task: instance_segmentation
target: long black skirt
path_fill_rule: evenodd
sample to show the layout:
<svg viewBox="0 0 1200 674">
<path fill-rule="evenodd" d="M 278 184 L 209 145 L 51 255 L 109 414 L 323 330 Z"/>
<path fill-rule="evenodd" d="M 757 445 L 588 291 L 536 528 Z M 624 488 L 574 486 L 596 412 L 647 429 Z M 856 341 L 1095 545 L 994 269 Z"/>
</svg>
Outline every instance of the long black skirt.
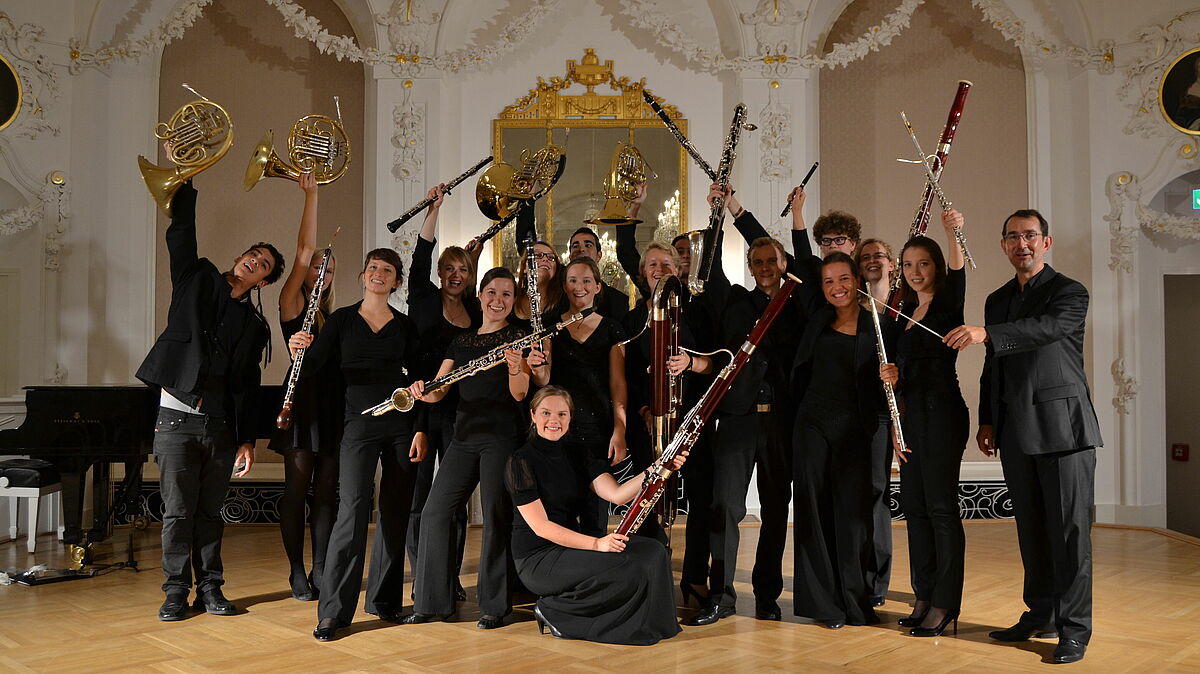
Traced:
<svg viewBox="0 0 1200 674">
<path fill-rule="evenodd" d="M 626 549 L 620 553 L 606 553 L 555 546 L 542 549 L 516 561 L 517 573 L 528 589 L 540 595 L 538 605 L 545 618 L 566 637 L 604 643 L 635 645 L 650 645 L 681 632 L 676 613 L 672 576 L 667 550 L 659 541 L 635 535 L 629 539 Z"/>
</svg>

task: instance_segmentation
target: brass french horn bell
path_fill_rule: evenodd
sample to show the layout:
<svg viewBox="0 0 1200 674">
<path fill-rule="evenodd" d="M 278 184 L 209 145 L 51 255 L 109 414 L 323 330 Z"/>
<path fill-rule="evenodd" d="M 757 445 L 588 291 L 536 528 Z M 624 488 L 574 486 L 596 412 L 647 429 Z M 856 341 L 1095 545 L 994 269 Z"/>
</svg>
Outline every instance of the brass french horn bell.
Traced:
<svg viewBox="0 0 1200 674">
<path fill-rule="evenodd" d="M 481 175 L 476 186 L 476 202 L 482 213 L 491 220 L 501 220 L 512 214 L 522 200 L 533 198 L 537 192 L 545 190 L 553 186 L 558 178 L 557 172 L 560 158 L 564 153 L 562 148 L 553 144 L 548 144 L 531 154 L 528 149 L 522 150 L 520 171 L 510 164 L 500 161 L 495 162 Z"/>
<path fill-rule="evenodd" d="M 163 213 L 171 217 L 171 199 L 182 184 L 213 165 L 227 153 L 234 140 L 233 125 L 228 112 L 220 105 L 196 93 L 200 98 L 180 106 L 167 122 L 159 122 L 154 131 L 156 138 L 167 142 L 169 158 L 176 167 L 159 167 L 145 157 L 139 154 L 138 161 L 141 176 L 153 198 Z M 188 85 L 184 87 L 195 93 Z"/>
<path fill-rule="evenodd" d="M 629 217 L 627 212 L 630 203 L 637 199 L 639 185 L 647 181 L 647 173 L 654 173 L 638 149 L 631 144 L 620 142 L 614 151 L 611 162 L 610 174 L 605 183 L 605 203 L 599 214 L 585 222 L 595 225 L 635 225 L 644 221 Z"/>
<path fill-rule="evenodd" d="M 351 145 L 340 118 L 340 104 L 338 119 L 319 114 L 306 115 L 294 123 L 288 136 L 288 157 L 286 161 L 275 152 L 273 145 L 273 131 L 268 129 L 257 145 L 247 168 L 244 183 L 245 190 L 249 191 L 264 178 L 275 177 L 298 181 L 303 173 L 315 173 L 317 184 L 323 185 L 334 182 L 345 174 L 351 161 Z"/>
</svg>

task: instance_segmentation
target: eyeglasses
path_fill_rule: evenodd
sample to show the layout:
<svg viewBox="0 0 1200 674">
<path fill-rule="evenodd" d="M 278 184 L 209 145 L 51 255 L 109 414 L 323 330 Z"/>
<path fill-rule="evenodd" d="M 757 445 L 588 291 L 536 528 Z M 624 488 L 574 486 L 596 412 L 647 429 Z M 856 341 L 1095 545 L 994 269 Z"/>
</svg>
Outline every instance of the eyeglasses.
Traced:
<svg viewBox="0 0 1200 674">
<path fill-rule="evenodd" d="M 557 258 L 554 254 L 542 252 L 536 252 L 532 255 L 534 259 L 539 261 L 546 260 L 553 260 Z"/>
<path fill-rule="evenodd" d="M 828 246 L 835 245 L 840 246 L 845 244 L 850 238 L 846 236 L 837 236 L 835 237 L 824 237 L 817 239 L 817 243 L 822 246 Z"/>
<path fill-rule="evenodd" d="M 1030 231 L 1020 232 L 1009 232 L 1002 237 L 1005 242 L 1010 244 L 1014 244 L 1018 242 L 1022 239 L 1026 242 L 1031 243 L 1037 240 L 1043 234 L 1039 231 L 1031 230 Z"/>
</svg>

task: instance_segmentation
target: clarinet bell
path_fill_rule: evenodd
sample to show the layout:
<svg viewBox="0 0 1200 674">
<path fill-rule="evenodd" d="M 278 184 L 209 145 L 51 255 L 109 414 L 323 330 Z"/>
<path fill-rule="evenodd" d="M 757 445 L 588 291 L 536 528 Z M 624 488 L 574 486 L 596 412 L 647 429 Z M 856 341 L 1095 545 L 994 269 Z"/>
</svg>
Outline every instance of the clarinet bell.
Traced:
<svg viewBox="0 0 1200 674">
<path fill-rule="evenodd" d="M 293 419 L 292 410 L 293 405 L 291 401 L 284 404 L 276 420 L 276 427 L 281 430 L 287 430 L 291 427 Z"/>
</svg>

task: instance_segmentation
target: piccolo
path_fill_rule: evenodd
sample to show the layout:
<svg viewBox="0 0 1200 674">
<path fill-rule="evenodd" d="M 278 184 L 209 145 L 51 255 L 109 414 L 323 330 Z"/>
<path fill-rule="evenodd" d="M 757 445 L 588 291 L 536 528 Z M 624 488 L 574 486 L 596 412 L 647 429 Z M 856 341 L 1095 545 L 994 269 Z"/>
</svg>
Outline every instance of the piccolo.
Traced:
<svg viewBox="0 0 1200 674">
<path fill-rule="evenodd" d="M 389 231 L 394 233 L 405 223 L 436 201 L 437 197 L 430 197 L 422 201 L 408 210 L 398 218 L 390 222 L 386 226 Z M 443 190 L 443 195 L 449 195 L 452 189 L 468 178 L 476 173 L 493 160 L 493 156 L 489 155 L 447 183 Z"/>
<path fill-rule="evenodd" d="M 425 390 L 427 394 L 479 373 L 492 369 L 505 361 L 505 354 L 507 350 L 533 348 L 543 340 L 552 337 L 570 325 L 582 320 L 595 311 L 590 308 L 575 314 L 549 328 L 533 332 L 525 336 L 496 347 L 479 357 L 427 383 Z M 362 415 L 379 416 L 394 410 L 408 412 L 414 407 L 416 399 L 407 388 L 396 388 L 387 400 L 362 412 Z"/>
<path fill-rule="evenodd" d="M 802 181 L 799 187 L 802 191 L 815 172 L 819 165 L 819 161 L 815 161 L 812 165 Z M 792 208 L 791 197 L 791 193 L 789 193 L 789 197 L 787 202 L 779 217 L 786 217 L 790 212 Z"/>
<path fill-rule="evenodd" d="M 642 93 L 645 101 L 662 121 L 668 130 L 676 139 L 684 149 L 712 181 L 717 182 L 717 172 L 701 156 L 693 144 L 682 132 L 668 114 L 658 103 L 651 94 L 643 89 Z"/>
<path fill-rule="evenodd" d="M 934 173 L 931 162 L 924 153 L 915 132 L 903 110 L 900 114 L 912 142 L 920 158 L 919 162 L 924 169 L 928 183 L 932 186 L 933 191 L 943 211 L 950 210 L 952 203 L 946 197 L 940 184 L 939 175 Z M 966 243 L 965 236 L 959 228 L 954 228 L 953 232 L 958 246 L 961 250 L 966 261 L 973 270 L 977 268 Z"/>
</svg>

